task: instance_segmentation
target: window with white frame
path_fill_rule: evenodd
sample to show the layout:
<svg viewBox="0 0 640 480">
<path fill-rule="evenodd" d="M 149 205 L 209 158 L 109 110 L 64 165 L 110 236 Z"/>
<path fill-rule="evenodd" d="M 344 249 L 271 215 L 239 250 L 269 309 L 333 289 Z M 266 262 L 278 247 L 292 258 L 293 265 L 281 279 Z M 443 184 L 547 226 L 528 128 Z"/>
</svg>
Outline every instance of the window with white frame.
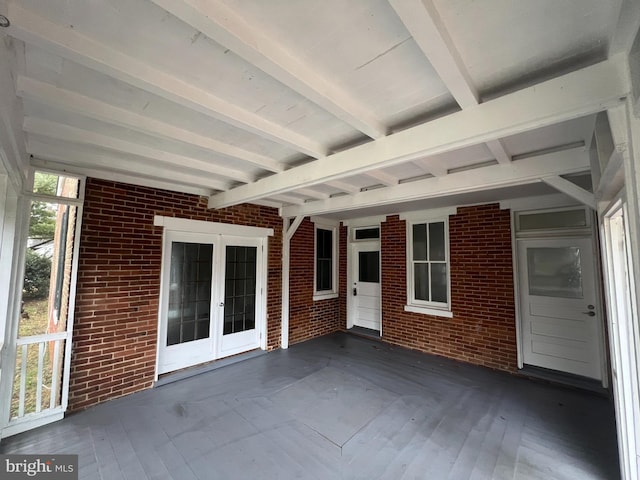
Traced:
<svg viewBox="0 0 640 480">
<path fill-rule="evenodd" d="M 318 300 L 328 298 L 334 298 L 338 296 L 337 285 L 337 226 L 316 223 L 314 239 L 315 246 L 314 253 L 314 300 Z"/>
<path fill-rule="evenodd" d="M 446 218 L 442 218 L 426 221 L 418 221 L 408 222 L 407 241 L 407 306 L 405 310 L 445 316 L 450 316 L 450 282 L 449 267 L 448 222 Z"/>
</svg>

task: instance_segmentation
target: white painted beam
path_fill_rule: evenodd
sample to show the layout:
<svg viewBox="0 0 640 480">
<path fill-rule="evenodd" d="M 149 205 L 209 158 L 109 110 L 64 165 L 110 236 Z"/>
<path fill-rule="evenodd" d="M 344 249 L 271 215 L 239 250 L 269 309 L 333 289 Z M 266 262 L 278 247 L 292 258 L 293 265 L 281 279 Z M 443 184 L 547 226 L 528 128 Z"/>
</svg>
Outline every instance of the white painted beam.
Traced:
<svg viewBox="0 0 640 480">
<path fill-rule="evenodd" d="M 372 170 L 365 173 L 365 175 L 371 178 L 380 182 L 386 186 L 393 186 L 399 184 L 399 179 L 385 172 L 378 170 Z"/>
<path fill-rule="evenodd" d="M 453 41 L 445 27 L 435 6 L 431 0 L 390 0 L 391 5 L 457 102 L 463 109 L 480 103 L 478 93 L 473 86 L 471 79 Z"/>
<path fill-rule="evenodd" d="M 9 6 L 9 17 L 11 21 L 9 34 L 27 43 L 32 44 L 110 76 L 212 117 L 226 122 L 260 136 L 279 143 L 314 157 L 321 157 L 327 153 L 326 147 L 283 126 L 279 125 L 252 112 L 241 108 L 215 95 L 211 92 L 191 84 L 169 72 L 157 68 L 76 31 L 72 27 L 56 24 L 12 2 Z"/>
<path fill-rule="evenodd" d="M 228 189 L 228 184 L 205 176 L 186 172 L 182 169 L 161 163 L 162 167 L 147 164 L 118 156 L 100 152 L 90 153 L 79 149 L 75 149 L 71 146 L 61 146 L 36 140 L 30 138 L 27 147 L 28 152 L 32 155 L 41 159 L 75 167 L 90 168 L 108 171 L 112 169 L 121 173 L 126 173 L 136 176 L 200 187 L 212 191 Z"/>
<path fill-rule="evenodd" d="M 505 147 L 501 140 L 497 139 L 486 142 L 486 145 L 492 153 L 497 161 L 501 164 L 509 164 L 512 160 L 511 155 L 507 152 Z"/>
<path fill-rule="evenodd" d="M 269 198 L 272 200 L 281 202 L 285 204 L 303 205 L 306 201 L 302 198 L 297 196 L 285 194 L 280 194 Z"/>
<path fill-rule="evenodd" d="M 312 188 L 303 188 L 297 189 L 290 193 L 302 195 L 309 198 L 318 200 L 319 199 L 324 199 L 329 198 L 330 195 L 319 191 Z"/>
<path fill-rule="evenodd" d="M 96 146 L 146 158 L 151 165 L 159 160 L 183 168 L 190 168 L 210 174 L 213 178 L 224 177 L 237 181 L 248 183 L 253 182 L 253 177 L 242 171 L 220 166 L 210 161 L 171 153 L 166 151 L 78 128 L 32 117 L 25 117 L 23 127 L 25 132 L 27 132 L 81 145 Z"/>
<path fill-rule="evenodd" d="M 372 113 L 354 100 L 352 96 L 338 87 L 325 75 L 312 68 L 309 64 L 296 56 L 289 46 L 281 44 L 263 33 L 259 25 L 253 25 L 227 5 L 217 0 L 200 1 L 196 0 L 151 0 L 155 3 L 194 28 L 262 70 L 285 85 L 372 138 L 378 138 L 386 135 L 387 129 Z"/>
<path fill-rule="evenodd" d="M 587 67 L 484 103 L 351 149 L 285 171 L 262 179 L 250 185 L 242 186 L 210 197 L 209 207 L 217 208 L 250 201 L 295 189 L 329 181 L 473 145 L 598 112 L 619 104 L 630 90 L 625 74 L 624 59 L 621 55 L 603 62 Z"/>
<path fill-rule="evenodd" d="M 45 168 L 77 175 L 83 175 L 88 177 L 154 188 L 202 196 L 206 196 L 211 194 L 211 189 L 203 188 L 191 185 L 185 185 L 175 182 L 170 182 L 166 181 L 133 174 L 115 171 L 111 169 L 105 170 L 97 168 L 77 166 L 33 158 L 31 161 L 31 165 L 36 168 Z"/>
<path fill-rule="evenodd" d="M 340 190 L 346 193 L 357 193 L 361 191 L 360 187 L 356 186 L 345 181 L 337 180 L 332 181 L 326 182 L 326 186 L 327 185 Z"/>
<path fill-rule="evenodd" d="M 431 0 L 391 0 L 391 4 L 422 50 L 461 108 L 467 108 L 472 107 L 480 103 L 480 98 L 463 61 L 436 8 Z M 499 139 L 488 141 L 487 146 L 499 163 L 509 163 L 512 159 Z"/>
<path fill-rule="evenodd" d="M 551 186 L 560 192 L 565 194 L 571 197 L 594 210 L 596 209 L 596 202 L 594 194 L 585 190 L 566 179 L 563 178 L 557 175 L 547 176 L 541 178 L 543 182 Z"/>
<path fill-rule="evenodd" d="M 589 170 L 589 156 L 583 147 L 546 154 L 507 164 L 499 164 L 478 169 L 454 173 L 441 177 L 436 177 L 398 185 L 393 187 L 362 192 L 351 196 L 334 197 L 324 201 L 311 202 L 304 205 L 283 207 L 282 216 L 289 217 L 299 215 L 318 215 L 338 211 L 345 211 L 376 206 L 395 204 L 415 200 L 434 198 L 539 182 L 542 177 L 583 172 Z"/>
<path fill-rule="evenodd" d="M 448 171 L 447 167 L 442 161 L 432 158 L 422 158 L 424 159 L 419 159 L 413 162 L 414 163 L 425 171 L 435 176 L 442 176 L 447 175 Z"/>
<path fill-rule="evenodd" d="M 24 76 L 20 76 L 17 80 L 17 93 L 20 97 L 30 99 L 43 104 L 88 117 L 151 135 L 187 143 L 204 149 L 216 154 L 220 154 L 243 161 L 272 172 L 279 172 L 285 170 L 282 164 L 268 157 L 195 133 L 156 119 L 136 113 L 124 108 L 117 107 L 87 96 Z"/>
</svg>

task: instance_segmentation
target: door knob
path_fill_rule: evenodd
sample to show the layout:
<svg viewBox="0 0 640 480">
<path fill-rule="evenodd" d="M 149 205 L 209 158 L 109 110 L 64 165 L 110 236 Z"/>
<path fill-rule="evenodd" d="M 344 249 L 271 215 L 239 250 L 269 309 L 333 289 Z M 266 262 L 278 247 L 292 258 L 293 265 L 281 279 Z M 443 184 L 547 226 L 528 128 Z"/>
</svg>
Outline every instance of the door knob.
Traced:
<svg viewBox="0 0 640 480">
<path fill-rule="evenodd" d="M 219 307 L 224 307 L 224 302 L 220 302 L 219 305 Z"/>
<path fill-rule="evenodd" d="M 582 312 L 582 313 L 591 317 L 595 316 L 597 314 L 593 311 L 589 311 L 587 312 Z"/>
<path fill-rule="evenodd" d="M 357 296 L 357 289 L 355 286 L 353 289 L 353 296 Z"/>
</svg>

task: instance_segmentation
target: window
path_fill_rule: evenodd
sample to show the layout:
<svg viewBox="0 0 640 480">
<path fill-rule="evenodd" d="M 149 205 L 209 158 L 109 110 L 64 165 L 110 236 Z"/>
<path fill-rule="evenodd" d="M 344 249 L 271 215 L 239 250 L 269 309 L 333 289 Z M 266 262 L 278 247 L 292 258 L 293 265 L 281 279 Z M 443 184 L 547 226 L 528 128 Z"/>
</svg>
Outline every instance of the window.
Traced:
<svg viewBox="0 0 640 480">
<path fill-rule="evenodd" d="M 324 225 L 316 225 L 315 232 L 315 265 L 314 288 L 314 300 L 318 300 L 328 298 L 334 298 L 338 296 L 337 289 L 337 227 Z"/>
<path fill-rule="evenodd" d="M 451 317 L 449 298 L 449 291 L 448 224 L 445 218 L 427 222 L 416 222 L 408 224 L 407 240 L 408 244 L 407 253 L 407 304 L 406 310 L 422 313 L 426 313 Z"/>
</svg>

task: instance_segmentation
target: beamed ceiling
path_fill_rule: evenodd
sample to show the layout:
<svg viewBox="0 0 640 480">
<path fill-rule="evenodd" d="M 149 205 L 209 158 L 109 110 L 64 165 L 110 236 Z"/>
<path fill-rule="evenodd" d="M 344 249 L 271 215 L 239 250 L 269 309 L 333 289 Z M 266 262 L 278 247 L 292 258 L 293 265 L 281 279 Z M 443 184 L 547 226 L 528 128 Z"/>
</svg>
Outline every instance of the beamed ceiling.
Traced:
<svg viewBox="0 0 640 480">
<path fill-rule="evenodd" d="M 283 215 L 332 215 L 338 218 L 563 191 L 583 200 L 588 187 L 589 153 L 597 113 L 620 102 L 628 90 L 622 53 L 632 40 L 635 28 L 622 25 L 635 0 L 271 0 L 0 0 L 0 10 L 12 23 L 2 31 L 17 104 L 20 118 L 4 118 L 4 125 L 19 125 L 14 134 L 33 166 L 205 195 L 213 209 L 249 201 L 281 207 Z"/>
</svg>

